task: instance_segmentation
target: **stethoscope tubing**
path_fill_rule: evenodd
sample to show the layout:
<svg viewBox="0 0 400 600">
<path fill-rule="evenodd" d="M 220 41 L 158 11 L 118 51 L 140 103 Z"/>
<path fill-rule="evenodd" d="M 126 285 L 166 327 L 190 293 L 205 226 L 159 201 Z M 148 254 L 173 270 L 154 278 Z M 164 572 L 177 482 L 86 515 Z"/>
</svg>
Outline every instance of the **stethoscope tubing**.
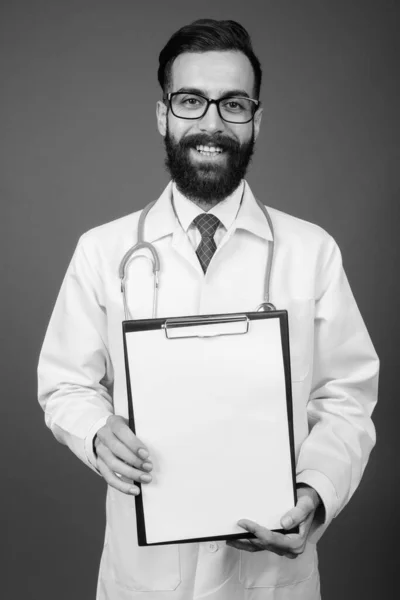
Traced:
<svg viewBox="0 0 400 600">
<path fill-rule="evenodd" d="M 121 261 L 119 267 L 119 277 L 121 281 L 121 290 L 123 298 L 124 311 L 126 320 L 131 320 L 127 299 L 126 283 L 128 278 L 128 265 L 131 260 L 138 257 L 132 256 L 139 250 L 145 249 L 150 252 L 151 257 L 140 254 L 140 257 L 146 258 L 152 262 L 153 280 L 154 280 L 153 291 L 153 301 L 152 318 L 156 318 L 159 282 L 160 263 L 160 259 L 157 251 L 153 244 L 144 240 L 144 229 L 146 217 L 156 202 L 152 201 L 142 211 L 139 218 L 137 234 L 137 243 L 126 252 Z M 275 310 L 275 306 L 270 302 L 270 296 L 271 276 L 274 256 L 275 242 L 275 235 L 272 220 L 266 207 L 257 199 L 255 200 L 266 218 L 271 232 L 272 238 L 270 245 L 270 250 L 268 254 L 264 282 L 264 297 L 263 301 L 255 310 Z"/>
</svg>

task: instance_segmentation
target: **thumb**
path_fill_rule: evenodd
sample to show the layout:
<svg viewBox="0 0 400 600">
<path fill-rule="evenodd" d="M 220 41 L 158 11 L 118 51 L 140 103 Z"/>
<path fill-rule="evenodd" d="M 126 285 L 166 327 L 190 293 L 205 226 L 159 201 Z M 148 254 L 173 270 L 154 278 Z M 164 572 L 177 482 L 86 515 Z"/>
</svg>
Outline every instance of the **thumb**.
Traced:
<svg viewBox="0 0 400 600">
<path fill-rule="evenodd" d="M 290 529 L 298 525 L 305 521 L 308 516 L 313 509 L 312 501 L 306 496 L 301 496 L 298 500 L 297 505 L 283 516 L 281 520 L 281 524 L 284 529 Z"/>
</svg>

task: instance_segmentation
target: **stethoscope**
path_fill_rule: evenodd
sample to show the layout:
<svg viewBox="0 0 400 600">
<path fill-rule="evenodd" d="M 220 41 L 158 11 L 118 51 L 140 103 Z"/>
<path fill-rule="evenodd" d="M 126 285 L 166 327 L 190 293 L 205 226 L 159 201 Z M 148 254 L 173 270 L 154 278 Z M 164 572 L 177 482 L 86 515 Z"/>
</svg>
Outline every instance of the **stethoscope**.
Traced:
<svg viewBox="0 0 400 600">
<path fill-rule="evenodd" d="M 131 320 L 131 316 L 128 307 L 126 286 L 128 277 L 128 263 L 134 258 L 138 258 L 133 256 L 137 251 L 146 249 L 150 252 L 151 256 L 140 254 L 140 257 L 150 260 L 152 264 L 153 278 L 153 301 L 152 318 L 156 318 L 159 283 L 160 261 L 158 253 L 153 244 L 144 241 L 144 228 L 145 220 L 149 212 L 157 201 L 153 201 L 146 206 L 142 211 L 140 215 L 138 224 L 137 243 L 126 252 L 121 261 L 119 268 L 119 277 L 121 281 L 121 290 L 123 298 L 124 311 L 126 320 Z M 272 236 L 266 267 L 264 283 L 264 299 L 262 303 L 258 305 L 255 311 L 266 311 L 275 310 L 275 306 L 270 301 L 270 283 L 275 243 L 275 236 L 272 221 L 267 209 L 258 199 L 255 200 L 262 211 L 269 225 Z"/>
</svg>

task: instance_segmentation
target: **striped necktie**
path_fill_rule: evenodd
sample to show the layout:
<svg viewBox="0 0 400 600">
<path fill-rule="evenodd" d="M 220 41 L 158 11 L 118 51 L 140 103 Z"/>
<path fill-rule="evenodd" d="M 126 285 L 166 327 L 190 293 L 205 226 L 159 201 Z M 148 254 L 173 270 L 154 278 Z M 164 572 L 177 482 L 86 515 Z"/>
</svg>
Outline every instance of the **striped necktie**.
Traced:
<svg viewBox="0 0 400 600">
<path fill-rule="evenodd" d="M 217 229 L 220 224 L 220 220 L 215 215 L 206 213 L 202 213 L 195 218 L 193 222 L 201 234 L 201 241 L 196 251 L 199 260 L 204 273 L 206 273 L 209 264 L 216 249 L 216 244 L 214 240 L 214 235 Z"/>
</svg>

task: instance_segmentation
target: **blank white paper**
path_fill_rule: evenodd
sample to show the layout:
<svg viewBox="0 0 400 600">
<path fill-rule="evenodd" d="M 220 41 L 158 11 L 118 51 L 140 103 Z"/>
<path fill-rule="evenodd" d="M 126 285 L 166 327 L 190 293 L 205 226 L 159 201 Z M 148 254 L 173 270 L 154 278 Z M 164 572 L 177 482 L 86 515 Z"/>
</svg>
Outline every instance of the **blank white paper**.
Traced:
<svg viewBox="0 0 400 600">
<path fill-rule="evenodd" d="M 153 482 L 141 486 L 147 543 L 206 538 L 244 532 L 236 523 L 240 518 L 248 518 L 270 529 L 281 529 L 280 518 L 294 505 L 286 393 L 279 318 L 250 320 L 248 334 L 203 338 L 167 339 L 164 330 L 129 332 L 126 337 L 132 399 L 136 434 L 148 447 L 154 467 L 152 472 Z"/>
</svg>

